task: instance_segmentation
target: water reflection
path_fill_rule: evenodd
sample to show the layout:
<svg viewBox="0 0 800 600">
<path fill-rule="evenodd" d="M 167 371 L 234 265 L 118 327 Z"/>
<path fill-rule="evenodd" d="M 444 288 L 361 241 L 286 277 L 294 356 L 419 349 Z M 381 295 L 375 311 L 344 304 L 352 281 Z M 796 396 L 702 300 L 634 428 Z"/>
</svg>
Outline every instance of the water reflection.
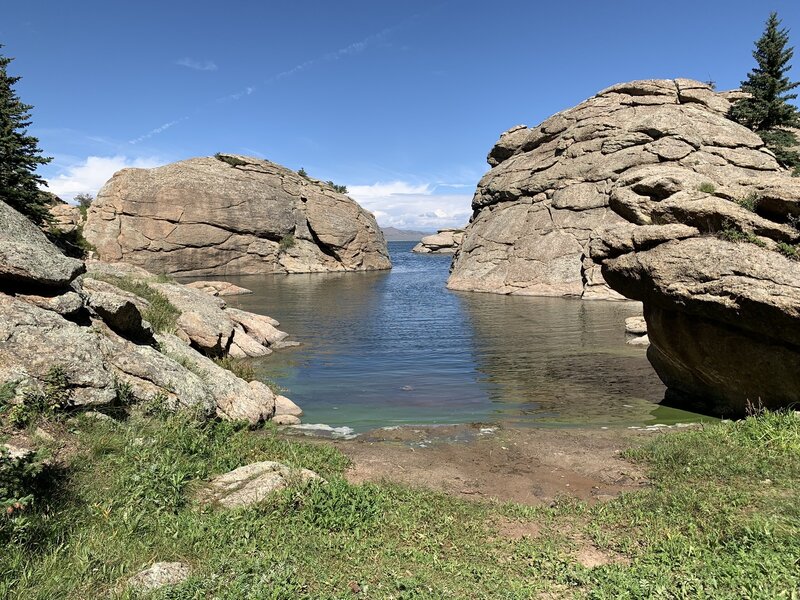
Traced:
<svg viewBox="0 0 800 600">
<path fill-rule="evenodd" d="M 644 350 L 624 345 L 623 319 L 637 311 L 634 305 L 448 292 L 444 287 L 450 262 L 447 256 L 411 254 L 412 244 L 390 244 L 394 269 L 389 272 L 350 274 L 273 275 L 229 277 L 225 279 L 253 290 L 255 294 L 228 298 L 229 304 L 275 317 L 302 347 L 277 353 L 255 363 L 259 376 L 273 378 L 306 412 L 306 421 L 350 426 L 360 429 L 406 423 L 448 423 L 507 420 L 527 424 L 641 424 L 652 421 L 656 402 L 663 398 L 663 388 L 645 358 Z"/>
<path fill-rule="evenodd" d="M 639 311 L 638 307 L 630 303 L 585 302 L 555 298 L 536 298 L 459 294 L 473 330 L 474 356 L 485 381 L 490 382 L 490 396 L 507 419 L 518 422 L 531 420 L 567 425 L 591 422 L 596 424 L 639 423 L 651 420 L 655 402 L 663 399 L 664 387 L 655 375 L 642 350 L 625 344 L 624 319 Z"/>
</svg>

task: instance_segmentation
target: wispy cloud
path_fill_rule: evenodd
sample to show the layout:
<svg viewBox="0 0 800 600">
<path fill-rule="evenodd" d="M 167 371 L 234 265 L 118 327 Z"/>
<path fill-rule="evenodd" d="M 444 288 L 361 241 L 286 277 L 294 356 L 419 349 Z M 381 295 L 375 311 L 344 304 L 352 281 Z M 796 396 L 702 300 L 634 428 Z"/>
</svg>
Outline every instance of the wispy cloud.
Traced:
<svg viewBox="0 0 800 600">
<path fill-rule="evenodd" d="M 296 74 L 319 64 L 338 61 L 342 58 L 362 52 L 371 45 L 385 37 L 409 20 L 414 18 L 418 15 L 413 15 L 401 23 L 392 27 L 386 28 L 363 39 L 338 49 L 305 61 L 269 77 L 261 85 L 271 84 Z M 135 144 L 159 134 L 170 127 L 189 119 L 188 115 L 167 123 L 131 140 L 130 144 Z M 241 90 L 216 99 L 214 103 L 237 101 L 256 92 L 257 84 L 251 84 Z M 175 62 L 179 65 L 200 70 L 213 70 L 217 68 L 213 62 L 209 61 L 203 62 L 185 58 Z M 200 110 L 199 106 L 196 111 Z"/>
<path fill-rule="evenodd" d="M 129 167 L 150 168 L 164 163 L 164 161 L 156 157 L 130 157 L 121 155 L 113 156 L 90 156 L 85 159 L 66 166 L 55 176 L 46 180 L 48 184 L 48 190 L 65 200 L 72 200 L 78 193 L 89 193 L 94 195 L 111 177 L 118 170 Z"/>
<path fill-rule="evenodd" d="M 413 183 L 396 180 L 387 182 L 378 182 L 368 185 L 348 185 L 349 195 L 373 213 L 381 226 L 392 226 L 402 228 L 414 228 L 430 230 L 448 227 L 459 227 L 465 225 L 472 213 L 471 208 L 472 194 L 437 194 L 437 185 L 429 183 Z"/>
<path fill-rule="evenodd" d="M 210 60 L 197 60 L 186 57 L 176 60 L 174 64 L 191 69 L 199 71 L 216 71 L 218 68 L 214 62 Z"/>
<path fill-rule="evenodd" d="M 158 127 L 140 136 L 129 141 L 129 143 L 134 145 L 139 143 L 161 133 L 166 130 L 180 123 L 189 119 L 189 116 L 185 116 L 170 122 L 165 123 Z"/>
</svg>

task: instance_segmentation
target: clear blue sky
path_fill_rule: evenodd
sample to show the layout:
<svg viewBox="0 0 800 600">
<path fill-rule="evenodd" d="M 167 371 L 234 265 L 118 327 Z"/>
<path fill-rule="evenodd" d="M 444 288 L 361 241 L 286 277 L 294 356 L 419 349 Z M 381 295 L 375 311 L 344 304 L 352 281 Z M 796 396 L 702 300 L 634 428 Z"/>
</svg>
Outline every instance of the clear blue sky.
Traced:
<svg viewBox="0 0 800 600">
<path fill-rule="evenodd" d="M 115 169 L 127 165 L 148 166 L 221 151 L 260 156 L 295 169 L 302 166 L 313 176 L 342 183 L 386 225 L 427 229 L 466 223 L 474 185 L 487 169 L 485 156 L 501 132 L 518 123 L 533 125 L 617 82 L 643 78 L 680 77 L 715 80 L 720 89 L 735 88 L 754 64 L 750 53 L 770 10 L 776 10 L 792 33 L 792 42 L 800 46 L 800 2 L 736 0 L 654 2 L 623 0 L 504 1 L 394 2 L 342 0 L 323 2 L 94 1 L 13 2 L 3 7 L 0 22 L 1 53 L 16 58 L 9 71 L 23 77 L 16 89 L 24 101 L 34 105 L 32 133 L 39 137 L 44 151 L 56 159 L 41 172 L 63 198 L 96 190 Z M 800 80 L 800 65 L 792 74 Z"/>
</svg>

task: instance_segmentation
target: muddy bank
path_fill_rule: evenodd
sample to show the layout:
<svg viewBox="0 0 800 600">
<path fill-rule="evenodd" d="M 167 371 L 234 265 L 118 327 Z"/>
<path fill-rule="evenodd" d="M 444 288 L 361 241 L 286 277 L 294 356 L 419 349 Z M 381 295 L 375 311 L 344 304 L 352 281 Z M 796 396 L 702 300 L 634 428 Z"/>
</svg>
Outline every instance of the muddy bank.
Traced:
<svg viewBox="0 0 800 600">
<path fill-rule="evenodd" d="M 430 488 L 460 497 L 486 500 L 491 499 L 535 505 L 548 505 L 560 497 L 566 496 L 594 503 L 640 488 L 648 483 L 641 468 L 622 457 L 623 451 L 674 428 L 608 429 L 558 429 L 491 427 L 476 424 L 378 429 L 350 440 L 338 439 L 316 442 L 333 444 L 354 462 L 346 473 L 348 480 L 354 483 L 386 481 Z"/>
</svg>

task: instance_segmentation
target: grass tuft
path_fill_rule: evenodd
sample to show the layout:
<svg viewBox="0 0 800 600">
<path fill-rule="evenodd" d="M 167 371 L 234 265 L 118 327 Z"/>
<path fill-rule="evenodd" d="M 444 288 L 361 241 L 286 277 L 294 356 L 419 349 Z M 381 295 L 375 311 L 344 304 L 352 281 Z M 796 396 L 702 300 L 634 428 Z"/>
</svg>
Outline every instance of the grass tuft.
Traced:
<svg viewBox="0 0 800 600">
<path fill-rule="evenodd" d="M 155 331 L 161 333 L 173 333 L 177 325 L 177 320 L 181 312 L 170 302 L 164 294 L 152 287 L 145 281 L 128 277 L 123 277 L 92 275 L 93 277 L 107 282 L 122 290 L 135 294 L 149 303 L 142 316 L 150 323 Z M 167 282 L 172 281 L 166 276 L 160 276 L 153 281 L 160 282 Z"/>
</svg>

